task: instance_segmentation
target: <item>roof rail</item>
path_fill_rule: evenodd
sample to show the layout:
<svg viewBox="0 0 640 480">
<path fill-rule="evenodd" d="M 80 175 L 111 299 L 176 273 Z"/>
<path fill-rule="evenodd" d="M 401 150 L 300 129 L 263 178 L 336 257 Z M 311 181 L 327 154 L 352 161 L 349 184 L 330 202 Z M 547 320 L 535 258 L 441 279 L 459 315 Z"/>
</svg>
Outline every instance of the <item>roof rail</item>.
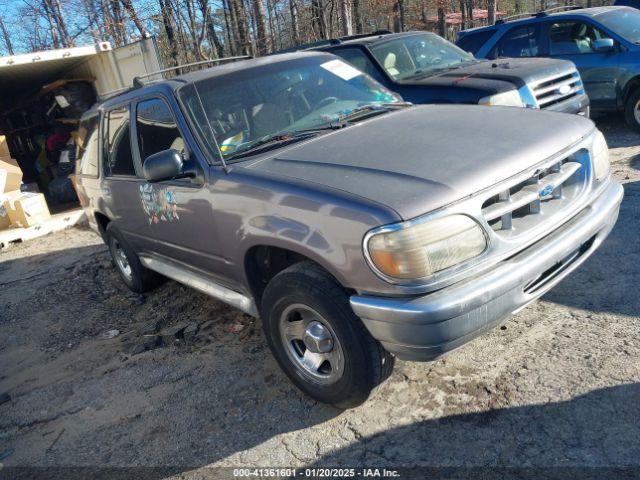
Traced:
<svg viewBox="0 0 640 480">
<path fill-rule="evenodd" d="M 564 11 L 581 9 L 583 7 L 576 5 L 570 5 L 564 6 L 551 8 L 539 11 L 535 13 L 528 12 L 514 15 L 502 18 L 503 19 L 496 20 L 494 24 L 497 25 L 502 24 L 515 19 L 531 17 L 545 17 L 550 13 Z"/>
<path fill-rule="evenodd" d="M 392 34 L 393 32 L 386 30 L 382 29 L 384 30 L 378 30 L 371 33 L 367 33 L 357 34 L 340 37 L 336 40 L 343 41 L 353 40 L 357 39 L 370 37 L 374 36 L 378 36 Z"/>
<path fill-rule="evenodd" d="M 144 84 L 142 79 L 151 77 L 156 75 L 160 75 L 168 72 L 190 67 L 208 64 L 248 59 L 253 57 L 247 55 L 241 56 L 225 57 L 189 63 L 163 69 L 142 75 L 134 77 L 133 82 L 133 88 L 141 88 Z"/>
</svg>

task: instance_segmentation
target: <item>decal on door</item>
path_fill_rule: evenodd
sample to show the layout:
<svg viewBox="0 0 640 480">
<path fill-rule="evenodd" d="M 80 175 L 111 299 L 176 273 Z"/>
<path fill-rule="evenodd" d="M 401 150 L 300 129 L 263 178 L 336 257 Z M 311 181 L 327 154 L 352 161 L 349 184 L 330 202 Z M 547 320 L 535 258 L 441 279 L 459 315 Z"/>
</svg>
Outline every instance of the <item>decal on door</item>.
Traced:
<svg viewBox="0 0 640 480">
<path fill-rule="evenodd" d="M 175 192 L 165 188 L 148 183 L 139 185 L 139 189 L 142 206 L 148 218 L 150 224 L 156 224 L 160 222 L 179 220 L 178 209 Z"/>
</svg>

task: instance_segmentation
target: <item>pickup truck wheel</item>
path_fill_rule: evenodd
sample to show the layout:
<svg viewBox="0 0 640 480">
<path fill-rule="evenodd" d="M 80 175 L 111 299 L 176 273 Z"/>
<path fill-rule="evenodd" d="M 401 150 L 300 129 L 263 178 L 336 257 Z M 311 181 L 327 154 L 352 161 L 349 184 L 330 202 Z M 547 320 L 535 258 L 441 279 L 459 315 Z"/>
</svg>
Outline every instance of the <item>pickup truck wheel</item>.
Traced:
<svg viewBox="0 0 640 480">
<path fill-rule="evenodd" d="M 391 375 L 395 359 L 371 336 L 351 309 L 348 296 L 341 286 L 328 274 L 313 262 L 301 262 L 286 269 L 275 276 L 266 287 L 261 304 L 261 314 L 267 342 L 280 366 L 298 388 L 319 401 L 343 408 L 351 408 L 363 403 L 369 396 L 372 390 Z"/>
<path fill-rule="evenodd" d="M 640 132 L 640 88 L 638 88 L 630 94 L 627 100 L 625 107 L 625 118 L 628 125 L 635 131 Z"/>
<path fill-rule="evenodd" d="M 144 267 L 141 263 L 137 255 L 125 239 L 119 230 L 111 223 L 106 227 L 105 239 L 111 255 L 112 261 L 119 275 L 126 285 L 134 292 L 141 293 L 152 289 L 161 283 L 163 277 L 156 273 Z"/>
</svg>

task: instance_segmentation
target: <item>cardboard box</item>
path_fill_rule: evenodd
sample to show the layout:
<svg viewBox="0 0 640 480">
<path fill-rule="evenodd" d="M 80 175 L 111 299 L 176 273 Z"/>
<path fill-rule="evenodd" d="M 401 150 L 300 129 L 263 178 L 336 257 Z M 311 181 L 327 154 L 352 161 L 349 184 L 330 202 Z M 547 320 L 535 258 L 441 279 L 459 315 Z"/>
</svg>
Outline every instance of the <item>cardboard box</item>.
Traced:
<svg viewBox="0 0 640 480">
<path fill-rule="evenodd" d="M 0 135 L 0 160 L 5 161 L 12 160 L 11 157 L 6 138 L 4 135 Z"/>
<path fill-rule="evenodd" d="M 12 225 L 15 227 L 30 227 L 50 218 L 50 213 L 43 194 L 39 193 L 23 192 L 17 196 L 9 199 L 4 202 L 4 207 L 7 212 Z"/>
<path fill-rule="evenodd" d="M 0 159 L 0 193 L 4 193 L 19 190 L 22 180 L 23 172 L 18 166 Z"/>
<path fill-rule="evenodd" d="M 22 193 L 18 191 L 6 193 L 0 193 L 0 230 L 3 230 L 11 226 L 11 220 L 9 217 L 8 212 L 4 205 L 5 202 L 20 195 Z"/>
</svg>

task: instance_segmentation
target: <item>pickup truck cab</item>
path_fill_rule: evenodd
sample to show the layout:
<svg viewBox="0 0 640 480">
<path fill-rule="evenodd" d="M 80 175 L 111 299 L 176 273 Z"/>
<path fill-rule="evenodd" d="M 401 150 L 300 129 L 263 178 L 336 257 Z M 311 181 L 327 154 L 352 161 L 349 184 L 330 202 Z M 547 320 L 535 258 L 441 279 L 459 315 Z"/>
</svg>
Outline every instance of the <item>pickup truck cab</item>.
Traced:
<svg viewBox="0 0 640 480">
<path fill-rule="evenodd" d="M 477 104 L 492 106 L 512 106 L 548 110 L 589 116 L 589 99 L 584 90 L 580 76 L 571 62 L 548 59 L 523 60 L 513 59 L 496 62 L 480 60 L 446 40 L 431 32 L 414 31 L 402 33 L 380 33 L 369 35 L 358 35 L 295 47 L 299 50 L 311 49 L 333 53 L 374 78 L 389 89 L 401 95 L 404 100 L 417 104 L 436 103 Z M 554 93 L 557 83 L 566 83 L 570 88 L 560 94 Z"/>
<path fill-rule="evenodd" d="M 640 11 L 630 7 L 617 6 L 576 9 L 553 13 L 541 12 L 531 17 L 459 32 L 458 46 L 472 45 L 475 56 L 496 61 L 501 57 L 518 57 L 525 61 L 531 61 L 533 57 L 539 57 L 566 60 L 574 63 L 581 75 L 594 112 L 623 112 L 628 125 L 636 131 L 640 131 Z"/>
<path fill-rule="evenodd" d="M 274 56 L 228 64 L 146 85 L 105 101 L 83 117 L 77 188 L 91 225 L 105 239 L 120 277 L 134 292 L 152 289 L 162 277 L 170 277 L 262 319 L 265 337 L 280 366 L 298 387 L 318 400 L 345 408 L 359 404 L 391 373 L 395 358 L 429 361 L 475 338 L 547 291 L 578 266 L 602 243 L 616 221 L 623 188 L 610 179 L 607 143 L 591 121 L 578 116 L 511 108 L 453 105 L 412 106 L 346 62 L 326 53 L 310 52 Z"/>
</svg>

